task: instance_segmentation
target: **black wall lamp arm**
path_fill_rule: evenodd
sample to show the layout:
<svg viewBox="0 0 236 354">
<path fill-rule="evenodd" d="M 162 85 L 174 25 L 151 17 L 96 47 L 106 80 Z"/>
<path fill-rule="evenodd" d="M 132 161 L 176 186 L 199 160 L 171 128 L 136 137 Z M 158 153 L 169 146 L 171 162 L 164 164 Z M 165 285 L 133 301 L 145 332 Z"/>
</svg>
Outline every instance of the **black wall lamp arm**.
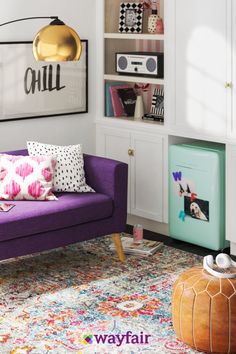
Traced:
<svg viewBox="0 0 236 354">
<path fill-rule="evenodd" d="M 35 16 L 37 17 L 29 17 L 17 19 L 3 23 L 0 24 L 0 26 L 2 26 L 13 23 L 18 22 L 24 21 L 27 20 L 42 19 L 52 19 L 57 21 L 57 20 L 61 21 L 58 18 L 58 16 L 41 16 L 43 17 L 39 16 Z"/>
</svg>

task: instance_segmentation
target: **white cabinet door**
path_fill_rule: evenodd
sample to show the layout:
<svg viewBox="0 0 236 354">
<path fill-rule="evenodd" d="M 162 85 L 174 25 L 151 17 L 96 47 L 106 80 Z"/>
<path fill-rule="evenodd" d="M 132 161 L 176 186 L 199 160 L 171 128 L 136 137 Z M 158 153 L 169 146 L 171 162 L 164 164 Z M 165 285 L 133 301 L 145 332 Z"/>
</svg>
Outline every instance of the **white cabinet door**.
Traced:
<svg viewBox="0 0 236 354">
<path fill-rule="evenodd" d="M 167 166 L 167 157 L 163 155 L 166 150 L 165 145 L 165 138 L 157 134 L 142 133 L 136 132 L 131 132 L 125 129 L 119 129 L 99 126 L 97 130 L 97 153 L 102 156 L 125 162 L 129 165 L 128 196 L 128 213 L 149 219 L 161 222 L 166 222 L 166 214 L 164 209 L 167 209 L 167 183 L 164 179 L 168 178 L 166 172 Z M 130 149 L 134 151 L 134 156 L 129 156 L 128 151 Z"/>
<path fill-rule="evenodd" d="M 97 135 L 97 153 L 105 157 L 113 159 L 124 162 L 130 165 L 130 158 L 128 154 L 128 151 L 130 147 L 130 135 L 129 131 L 104 127 L 99 128 Z M 130 167 L 129 165 L 128 176 L 128 213 L 130 213 Z"/>
<path fill-rule="evenodd" d="M 164 139 L 162 136 L 140 133 L 131 133 L 131 145 L 134 150 L 134 157 L 131 157 L 131 214 L 150 219 L 162 222 L 163 220 L 163 155 Z"/>
<path fill-rule="evenodd" d="M 105 149 L 105 155 L 106 157 L 121 161 L 126 163 L 129 164 L 129 159 L 128 150 L 130 146 L 130 135 L 128 131 L 124 130 L 114 129 L 110 128 L 106 128 L 104 129 Z"/>
<path fill-rule="evenodd" d="M 174 124 L 186 132 L 192 133 L 202 134 L 206 136 L 218 136 L 222 137 L 226 136 L 227 128 L 227 90 L 225 86 L 227 79 L 227 0 L 176 0 L 171 4 L 175 6 L 175 11 L 172 26 L 175 27 L 175 44 L 175 55 L 173 59 L 175 62 L 174 95 L 172 104 L 175 104 L 175 120 Z M 166 47 L 167 51 L 165 55 L 168 56 L 168 49 L 170 43 Z"/>
</svg>

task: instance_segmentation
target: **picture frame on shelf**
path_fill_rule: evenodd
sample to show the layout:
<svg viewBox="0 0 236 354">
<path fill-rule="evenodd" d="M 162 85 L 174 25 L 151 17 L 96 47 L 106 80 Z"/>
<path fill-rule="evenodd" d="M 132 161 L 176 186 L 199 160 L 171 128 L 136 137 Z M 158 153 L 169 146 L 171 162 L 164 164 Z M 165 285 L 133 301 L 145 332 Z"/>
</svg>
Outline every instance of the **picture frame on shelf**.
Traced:
<svg viewBox="0 0 236 354">
<path fill-rule="evenodd" d="M 153 94 L 152 98 L 151 113 L 152 114 L 156 116 L 164 119 L 164 90 L 159 88 L 155 88 Z"/>
<path fill-rule="evenodd" d="M 144 120 L 148 120 L 162 122 L 163 124 L 164 120 L 164 90 L 161 88 L 155 88 L 152 97 L 152 101 L 150 113 L 145 114 L 143 118 Z"/>
<path fill-rule="evenodd" d="M 122 2 L 120 5 L 119 29 L 120 34 L 121 33 L 142 33 L 143 29 L 143 4 L 141 3 L 127 2 Z"/>
<path fill-rule="evenodd" d="M 79 61 L 63 62 L 49 62 L 35 61 L 32 51 L 32 42 L 28 41 L 14 42 L 0 42 L 0 73 L 1 77 L 0 86 L 0 122 L 27 119 L 87 113 L 88 111 L 88 40 L 82 40 L 82 53 Z"/>
</svg>

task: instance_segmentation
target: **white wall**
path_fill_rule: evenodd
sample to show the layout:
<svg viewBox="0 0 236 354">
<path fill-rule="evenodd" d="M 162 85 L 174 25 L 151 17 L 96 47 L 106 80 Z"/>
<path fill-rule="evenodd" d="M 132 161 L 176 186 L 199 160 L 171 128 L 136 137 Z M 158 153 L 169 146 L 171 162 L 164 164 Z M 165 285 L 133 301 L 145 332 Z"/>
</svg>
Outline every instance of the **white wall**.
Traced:
<svg viewBox="0 0 236 354">
<path fill-rule="evenodd" d="M 25 147 L 27 140 L 32 139 L 48 143 L 63 144 L 68 144 L 83 143 L 83 151 L 91 153 L 95 152 L 95 127 L 93 122 L 95 113 L 95 74 L 95 61 L 96 57 L 95 52 L 96 37 L 95 24 L 95 0 L 42 0 L 38 1 L 26 0 L 12 0 L 2 1 L 0 11 L 0 23 L 23 17 L 34 16 L 57 16 L 67 24 L 76 30 L 82 39 L 89 39 L 89 113 L 85 114 L 35 119 L 7 122 L 0 122 L 0 151 L 15 149 Z M 34 36 L 40 28 L 48 24 L 48 20 L 36 20 L 32 21 L 27 21 L 0 27 L 0 41 L 17 41 L 32 40 Z"/>
</svg>

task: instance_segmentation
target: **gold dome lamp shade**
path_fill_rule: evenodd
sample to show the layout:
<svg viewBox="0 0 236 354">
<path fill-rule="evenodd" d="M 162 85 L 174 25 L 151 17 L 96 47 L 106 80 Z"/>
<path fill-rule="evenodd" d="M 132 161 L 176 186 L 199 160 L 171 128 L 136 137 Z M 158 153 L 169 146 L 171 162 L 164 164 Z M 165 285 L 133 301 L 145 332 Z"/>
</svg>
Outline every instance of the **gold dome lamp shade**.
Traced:
<svg viewBox="0 0 236 354">
<path fill-rule="evenodd" d="M 56 16 L 51 16 L 49 17 L 29 17 L 15 20 L 0 24 L 2 26 L 12 23 L 26 20 L 41 19 L 49 18 L 54 20 L 50 24 L 42 28 L 36 35 L 33 41 L 33 54 L 37 62 L 38 61 L 58 62 L 65 61 L 78 61 L 81 55 L 82 49 L 81 41 L 79 36 L 72 28 L 68 26 Z"/>
</svg>

